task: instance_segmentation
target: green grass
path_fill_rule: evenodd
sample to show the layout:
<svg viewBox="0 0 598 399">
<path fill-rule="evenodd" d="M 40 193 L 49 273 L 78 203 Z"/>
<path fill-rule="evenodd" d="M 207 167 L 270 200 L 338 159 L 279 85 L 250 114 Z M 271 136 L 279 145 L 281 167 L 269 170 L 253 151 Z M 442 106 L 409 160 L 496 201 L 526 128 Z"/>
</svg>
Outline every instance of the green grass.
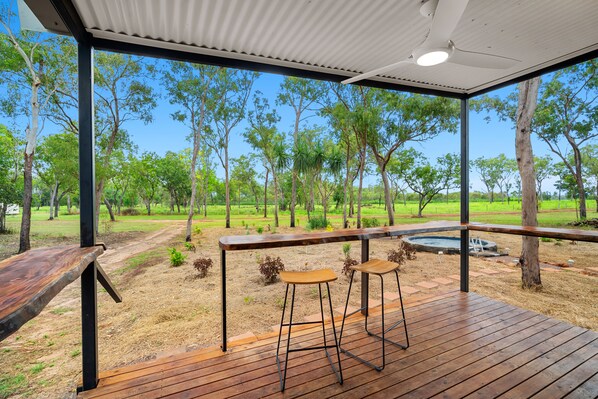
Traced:
<svg viewBox="0 0 598 399">
<path fill-rule="evenodd" d="M 76 349 L 70 352 L 70 357 L 74 358 L 80 355 L 81 354 L 81 350 L 80 349 Z"/>
<path fill-rule="evenodd" d="M 73 308 L 65 307 L 58 307 L 51 310 L 50 313 L 57 315 L 61 315 L 68 312 L 73 311 Z"/>
<path fill-rule="evenodd" d="M 126 260 L 125 266 L 118 269 L 115 272 L 120 275 L 127 273 L 145 264 L 155 264 L 156 262 L 160 262 L 166 259 L 167 255 L 164 250 L 164 248 L 157 248 L 137 254 Z"/>
<path fill-rule="evenodd" d="M 38 374 L 46 368 L 46 364 L 43 362 L 35 364 L 30 370 L 30 373 L 34 375 L 37 374 Z"/>
<path fill-rule="evenodd" d="M 0 399 L 4 399 L 8 398 L 13 395 L 24 390 L 27 386 L 27 382 L 26 378 L 24 374 L 21 373 L 13 376 L 5 375 L 0 375 Z"/>
</svg>

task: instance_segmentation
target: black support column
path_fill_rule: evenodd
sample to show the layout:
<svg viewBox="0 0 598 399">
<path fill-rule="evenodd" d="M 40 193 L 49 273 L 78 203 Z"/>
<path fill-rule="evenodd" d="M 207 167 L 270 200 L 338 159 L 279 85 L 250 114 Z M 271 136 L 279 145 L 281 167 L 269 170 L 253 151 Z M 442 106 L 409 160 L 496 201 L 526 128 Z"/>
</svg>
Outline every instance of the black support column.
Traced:
<svg viewBox="0 0 598 399">
<path fill-rule="evenodd" d="M 79 160 L 80 182 L 80 239 L 81 247 L 89 247 L 96 245 L 95 228 L 96 221 L 95 208 L 95 153 L 93 91 L 93 50 L 89 42 L 78 42 L 79 107 Z M 97 270 L 95 262 L 91 262 L 81 276 L 82 333 L 82 364 L 83 390 L 93 389 L 97 386 L 98 378 L 97 312 Z"/>
<path fill-rule="evenodd" d="M 365 273 L 361 273 L 361 303 L 360 307 L 364 309 L 360 312 L 364 315 L 368 315 L 369 299 L 369 274 Z M 369 260 L 369 239 L 361 239 L 361 262 L 364 263 Z"/>
<path fill-rule="evenodd" d="M 469 222 L 469 99 L 461 99 L 461 106 L 460 120 L 461 130 L 461 177 L 460 192 L 461 196 L 460 201 L 460 221 L 465 224 Z M 464 292 L 469 292 L 469 234 L 468 230 L 461 230 L 461 237 L 460 260 L 460 290 Z"/>
</svg>

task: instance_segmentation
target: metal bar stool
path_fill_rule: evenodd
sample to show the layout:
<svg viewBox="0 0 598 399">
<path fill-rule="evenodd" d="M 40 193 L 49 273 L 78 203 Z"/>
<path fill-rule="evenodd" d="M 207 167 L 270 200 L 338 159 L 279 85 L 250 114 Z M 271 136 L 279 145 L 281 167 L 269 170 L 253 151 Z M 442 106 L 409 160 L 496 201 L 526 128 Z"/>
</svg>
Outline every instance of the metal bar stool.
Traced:
<svg viewBox="0 0 598 399">
<path fill-rule="evenodd" d="M 313 271 L 284 271 L 280 272 L 280 278 L 286 285 L 286 289 L 277 347 L 276 355 L 276 359 L 280 381 L 281 391 L 284 391 L 286 380 L 288 360 L 288 356 L 290 352 L 324 349 L 329 362 L 338 379 L 339 383 L 343 383 L 342 371 L 340 359 L 339 346 L 337 339 L 333 312 L 329 286 L 329 282 L 337 280 L 336 274 L 330 269 L 324 269 Z M 297 284 L 318 284 L 321 315 L 321 321 L 292 323 L 295 296 L 295 289 Z M 324 345 L 300 348 L 294 349 L 290 349 L 291 328 L 297 325 L 305 325 L 307 324 L 321 324 L 322 326 Z M 325 327 L 321 284 L 326 283 L 327 291 L 331 314 L 331 321 L 334 339 L 334 345 L 328 345 L 326 341 L 326 331 Z M 288 326 L 288 331 L 284 364 L 284 374 L 281 368 L 279 353 L 283 326 Z M 284 323 L 284 319 L 289 289 L 289 285 L 293 285 L 289 323 Z M 338 362 L 338 371 L 335 367 L 328 351 L 328 348 L 335 348 Z"/>
<path fill-rule="evenodd" d="M 382 371 L 385 366 L 385 342 L 393 344 L 403 349 L 409 348 L 409 341 L 401 292 L 397 268 L 398 270 L 399 265 L 393 262 L 383 260 L 373 259 L 361 264 L 351 267 L 352 271 L 351 276 L 339 339 L 339 347 L 342 353 L 354 358 L 378 371 Z M 367 308 L 363 307 L 347 315 L 347 311 L 349 302 L 354 275 L 356 271 L 379 276 L 381 281 L 381 293 L 382 297 L 381 302 L 381 335 L 373 333 L 368 330 L 368 312 L 365 313 L 365 330 L 369 336 L 373 336 L 381 340 L 382 346 L 382 366 L 377 366 L 346 350 L 341 347 L 342 336 L 346 318 Z M 396 277 L 400 302 L 401 306 L 402 318 L 386 329 L 385 324 L 384 299 L 384 284 L 383 275 L 394 271 Z M 405 329 L 406 345 L 399 344 L 385 337 L 386 334 L 402 323 Z"/>
</svg>

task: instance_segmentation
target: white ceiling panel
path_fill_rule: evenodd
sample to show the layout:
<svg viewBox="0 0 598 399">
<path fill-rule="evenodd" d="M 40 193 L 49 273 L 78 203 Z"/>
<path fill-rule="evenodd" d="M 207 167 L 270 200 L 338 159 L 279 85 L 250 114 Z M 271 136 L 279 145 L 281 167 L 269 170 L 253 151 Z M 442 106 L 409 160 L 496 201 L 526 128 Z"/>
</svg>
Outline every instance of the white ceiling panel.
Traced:
<svg viewBox="0 0 598 399">
<path fill-rule="evenodd" d="M 405 59 L 426 38 L 431 20 L 420 15 L 421 0 L 97 0 L 73 0 L 74 4 L 87 30 L 95 37 L 199 53 L 332 73 L 349 77 Z M 460 93 L 472 93 L 584 53 L 598 49 L 598 0 L 471 0 L 451 37 L 455 45 L 463 50 L 489 53 L 522 60 L 517 65 L 508 69 L 484 69 L 446 63 L 431 67 L 409 65 L 370 79 Z"/>
</svg>

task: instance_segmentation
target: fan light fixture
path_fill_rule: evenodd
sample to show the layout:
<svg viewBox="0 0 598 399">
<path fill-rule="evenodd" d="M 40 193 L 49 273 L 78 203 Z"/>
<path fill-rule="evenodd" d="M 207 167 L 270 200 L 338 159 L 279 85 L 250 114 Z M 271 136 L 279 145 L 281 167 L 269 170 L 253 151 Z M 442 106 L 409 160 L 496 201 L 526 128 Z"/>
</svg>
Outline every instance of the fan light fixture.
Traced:
<svg viewBox="0 0 598 399">
<path fill-rule="evenodd" d="M 446 51 L 442 50 L 434 50 L 432 51 L 426 52 L 421 55 L 416 59 L 416 63 L 421 66 L 431 66 L 446 62 L 450 54 Z"/>
</svg>

